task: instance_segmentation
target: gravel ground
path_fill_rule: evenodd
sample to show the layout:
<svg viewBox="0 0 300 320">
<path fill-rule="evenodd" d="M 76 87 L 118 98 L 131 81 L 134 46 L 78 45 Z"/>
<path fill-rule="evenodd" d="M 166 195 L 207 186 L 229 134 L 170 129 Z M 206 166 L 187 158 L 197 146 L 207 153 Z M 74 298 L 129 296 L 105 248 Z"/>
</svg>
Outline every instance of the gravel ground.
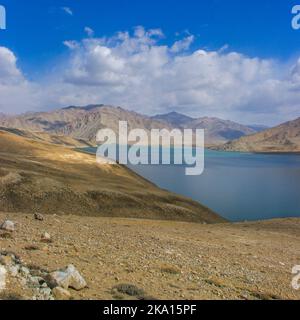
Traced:
<svg viewBox="0 0 300 320">
<path fill-rule="evenodd" d="M 300 292 L 292 288 L 292 268 L 296 265 L 300 265 L 300 219 L 287 219 L 250 223 L 205 225 L 190 223 L 128 219 L 46 215 L 43 221 L 35 220 L 34 215 L 24 214 L 0 213 L 0 223 L 7 219 L 16 223 L 16 230 L 11 233 L 0 231 L 0 252 L 10 252 L 17 256 L 29 270 L 40 270 L 51 272 L 73 264 L 85 279 L 89 287 L 80 291 L 70 290 L 73 299 L 188 299 L 300 299 Z M 2 299 L 32 299 L 36 297 L 33 289 L 24 281 L 9 275 L 6 288 L 1 294 Z M 40 238 L 46 231 L 51 237 L 52 243 L 43 243 Z"/>
</svg>

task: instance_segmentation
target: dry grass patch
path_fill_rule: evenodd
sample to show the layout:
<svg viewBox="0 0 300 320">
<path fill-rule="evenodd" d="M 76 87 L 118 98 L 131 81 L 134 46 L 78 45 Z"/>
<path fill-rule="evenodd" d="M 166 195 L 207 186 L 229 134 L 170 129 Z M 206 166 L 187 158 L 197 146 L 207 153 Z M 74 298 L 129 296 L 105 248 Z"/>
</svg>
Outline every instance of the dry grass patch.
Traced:
<svg viewBox="0 0 300 320">
<path fill-rule="evenodd" d="M 169 264 L 163 264 L 160 268 L 161 272 L 173 275 L 177 275 L 181 274 L 181 269 L 179 267 Z"/>
</svg>

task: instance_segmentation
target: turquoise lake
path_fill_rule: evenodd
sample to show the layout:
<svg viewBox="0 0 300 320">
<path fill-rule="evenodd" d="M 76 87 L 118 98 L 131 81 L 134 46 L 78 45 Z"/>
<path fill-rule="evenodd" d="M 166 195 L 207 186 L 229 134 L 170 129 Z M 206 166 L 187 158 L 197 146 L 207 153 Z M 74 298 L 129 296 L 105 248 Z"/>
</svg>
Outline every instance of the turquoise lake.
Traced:
<svg viewBox="0 0 300 320">
<path fill-rule="evenodd" d="M 171 165 L 127 165 L 130 169 L 164 189 L 189 197 L 205 205 L 224 217 L 232 221 L 257 220 L 288 217 L 300 217 L 300 154 L 253 154 L 221 152 L 206 150 L 205 155 L 205 170 L 201 176 L 185 176 L 185 166 Z M 94 148 L 89 148 L 85 151 L 95 152 Z"/>
</svg>

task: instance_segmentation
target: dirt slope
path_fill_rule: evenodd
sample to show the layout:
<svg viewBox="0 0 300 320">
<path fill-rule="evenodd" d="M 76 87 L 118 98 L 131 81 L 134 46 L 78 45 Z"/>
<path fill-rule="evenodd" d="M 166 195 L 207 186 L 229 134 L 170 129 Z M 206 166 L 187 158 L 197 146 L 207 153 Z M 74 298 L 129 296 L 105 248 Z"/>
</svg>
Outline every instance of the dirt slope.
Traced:
<svg viewBox="0 0 300 320">
<path fill-rule="evenodd" d="M 51 214 L 71 214 L 89 216 L 103 216 L 160 219 L 213 223 L 225 221 L 207 208 L 189 199 L 161 190 L 149 182 L 121 166 L 102 165 L 96 164 L 94 156 L 77 152 L 70 149 L 52 144 L 39 142 L 0 130 L 0 209 L 9 212 L 25 212 L 32 213 L 36 211 Z"/>
</svg>

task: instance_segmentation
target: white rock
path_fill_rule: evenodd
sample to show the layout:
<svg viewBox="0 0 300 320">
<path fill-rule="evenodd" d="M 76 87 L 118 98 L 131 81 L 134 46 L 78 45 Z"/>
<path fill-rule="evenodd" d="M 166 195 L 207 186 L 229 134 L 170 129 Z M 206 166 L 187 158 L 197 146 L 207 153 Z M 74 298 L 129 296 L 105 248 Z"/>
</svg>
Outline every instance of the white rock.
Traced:
<svg viewBox="0 0 300 320">
<path fill-rule="evenodd" d="M 6 220 L 0 227 L 0 229 L 7 231 L 8 231 L 12 232 L 15 231 L 15 226 L 14 222 L 10 221 L 11 220 Z"/>
<path fill-rule="evenodd" d="M 5 267 L 1 266 L 0 267 L 0 292 L 6 288 L 6 279 L 7 271 Z"/>
<path fill-rule="evenodd" d="M 16 277 L 18 275 L 19 271 L 19 266 L 15 265 L 16 266 L 11 266 L 9 267 L 9 271 L 12 276 L 12 277 Z"/>
<path fill-rule="evenodd" d="M 73 265 L 69 265 L 67 268 L 62 270 L 56 271 L 50 274 L 50 281 L 58 287 L 62 287 L 64 289 L 72 288 L 79 291 L 87 286 L 87 284 L 85 280 L 76 269 Z"/>
<path fill-rule="evenodd" d="M 19 278 L 21 279 L 19 280 L 21 285 L 23 286 L 21 287 L 25 287 L 27 284 L 27 279 L 22 277 L 23 278 Z"/>
<path fill-rule="evenodd" d="M 23 275 L 28 276 L 30 273 L 29 269 L 23 266 L 22 266 L 20 270 Z"/>
<path fill-rule="evenodd" d="M 38 290 L 36 295 L 35 296 L 35 300 L 41 301 L 45 301 L 54 300 L 52 294 L 52 292 L 50 288 L 43 288 Z"/>
<path fill-rule="evenodd" d="M 43 233 L 41 237 L 41 241 L 45 243 L 50 243 L 52 242 L 51 235 L 49 233 L 45 232 L 46 233 Z"/>
<path fill-rule="evenodd" d="M 41 284 L 43 280 L 43 278 L 36 276 L 30 276 L 28 280 L 28 281 L 32 286 L 37 287 L 42 287 Z"/>
</svg>

